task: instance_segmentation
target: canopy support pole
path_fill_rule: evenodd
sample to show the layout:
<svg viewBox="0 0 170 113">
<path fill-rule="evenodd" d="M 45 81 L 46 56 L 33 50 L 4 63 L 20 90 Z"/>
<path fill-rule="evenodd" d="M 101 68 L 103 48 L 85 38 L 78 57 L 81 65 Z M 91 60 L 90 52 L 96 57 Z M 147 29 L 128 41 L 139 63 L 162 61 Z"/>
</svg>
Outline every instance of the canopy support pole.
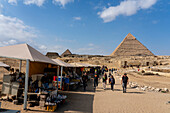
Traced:
<svg viewBox="0 0 170 113">
<path fill-rule="evenodd" d="M 76 74 L 76 66 L 74 70 L 75 72 Z"/>
<path fill-rule="evenodd" d="M 57 96 L 58 94 L 58 85 L 59 73 L 59 67 L 58 65 L 57 76 Z"/>
<path fill-rule="evenodd" d="M 19 72 L 21 72 L 22 62 L 22 60 L 20 60 L 19 68 Z"/>
<path fill-rule="evenodd" d="M 62 77 L 63 70 L 63 66 L 61 66 L 61 81 L 60 88 L 62 91 L 62 79 L 63 75 Z"/>
<path fill-rule="evenodd" d="M 27 59 L 26 62 L 26 69 L 25 82 L 25 87 L 24 100 L 24 104 L 23 109 L 26 110 L 27 110 L 27 99 L 28 87 L 28 83 L 29 69 L 29 59 Z"/>
</svg>

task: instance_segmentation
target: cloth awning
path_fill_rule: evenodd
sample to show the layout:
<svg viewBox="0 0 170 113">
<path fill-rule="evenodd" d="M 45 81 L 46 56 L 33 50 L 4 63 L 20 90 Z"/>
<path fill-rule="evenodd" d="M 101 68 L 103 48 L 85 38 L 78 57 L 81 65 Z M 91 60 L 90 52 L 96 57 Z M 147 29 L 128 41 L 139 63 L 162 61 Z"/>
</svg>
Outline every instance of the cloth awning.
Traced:
<svg viewBox="0 0 170 113">
<path fill-rule="evenodd" d="M 2 62 L 0 62 L 0 67 L 10 67 L 10 66 Z"/>
<path fill-rule="evenodd" d="M 58 66 L 69 67 L 75 67 L 75 66 L 70 64 L 58 59 L 51 59 L 58 64 L 60 65 Z"/>
<path fill-rule="evenodd" d="M 49 58 L 38 51 L 27 44 L 21 44 L 17 45 L 14 45 L 10 46 L 0 47 L 0 57 L 4 57 L 17 59 L 24 60 L 29 59 L 31 61 L 40 62 L 47 63 L 51 64 L 58 65 L 58 64 Z"/>
<path fill-rule="evenodd" d="M 75 66 L 73 67 L 99 67 L 101 66 L 95 65 L 94 65 L 86 63 L 70 63 L 70 64 Z"/>
</svg>

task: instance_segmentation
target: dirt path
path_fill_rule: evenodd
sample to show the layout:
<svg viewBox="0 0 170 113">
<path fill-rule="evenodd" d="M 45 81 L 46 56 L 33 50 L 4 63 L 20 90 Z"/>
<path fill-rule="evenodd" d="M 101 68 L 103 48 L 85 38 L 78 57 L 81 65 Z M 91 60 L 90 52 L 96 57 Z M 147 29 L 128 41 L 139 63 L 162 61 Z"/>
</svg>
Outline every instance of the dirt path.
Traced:
<svg viewBox="0 0 170 113">
<path fill-rule="evenodd" d="M 170 101 L 170 94 L 166 94 L 151 92 L 146 92 L 138 91 L 135 89 L 127 89 L 127 93 L 122 93 L 122 88 L 120 84 L 120 79 L 116 77 L 116 80 L 115 91 L 111 91 L 110 89 L 110 85 L 107 85 L 107 90 L 103 90 L 102 88 L 102 84 L 100 82 L 99 87 L 98 87 L 94 97 L 93 112 L 96 113 L 169 113 L 170 111 L 170 105 L 165 103 L 168 101 Z"/>
</svg>

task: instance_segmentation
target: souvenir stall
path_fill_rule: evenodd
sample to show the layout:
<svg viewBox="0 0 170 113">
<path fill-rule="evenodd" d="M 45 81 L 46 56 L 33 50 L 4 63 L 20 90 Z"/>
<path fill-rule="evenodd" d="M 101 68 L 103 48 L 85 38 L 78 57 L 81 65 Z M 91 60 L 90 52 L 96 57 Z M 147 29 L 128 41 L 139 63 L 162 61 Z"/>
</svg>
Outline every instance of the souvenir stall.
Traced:
<svg viewBox="0 0 170 113">
<path fill-rule="evenodd" d="M 59 75 L 58 79 L 59 77 L 58 81 L 59 85 L 58 85 L 61 90 L 75 90 L 79 87 L 81 80 L 81 75 L 77 73 L 76 72 L 76 68 L 75 66 L 64 62 L 58 59 L 53 59 L 53 61 L 54 61 L 60 65 L 61 66 L 60 69 L 59 73 L 60 77 Z M 56 77 L 54 80 L 57 80 L 57 77 Z"/>
<path fill-rule="evenodd" d="M 95 70 L 100 68 L 100 66 L 98 65 L 94 65 L 86 63 L 71 63 L 71 65 L 75 65 L 73 66 L 77 67 L 77 71 L 79 68 L 79 72 L 80 72 L 82 76 L 83 72 L 87 72 L 89 79 L 91 78 L 91 75 L 92 77 L 95 72 Z"/>
<path fill-rule="evenodd" d="M 89 81 L 94 75 L 95 71 L 95 69 L 100 68 L 100 66 L 96 65 L 89 64 L 85 63 L 69 63 L 72 65 L 75 67 L 76 67 L 76 73 L 80 74 L 80 79 L 82 77 L 84 72 L 86 72 L 88 76 Z M 82 82 L 81 80 L 81 85 L 83 85 Z"/>
<path fill-rule="evenodd" d="M 6 75 L 4 75 L 4 80 L 2 93 L 7 95 L 11 95 L 14 104 L 18 104 L 19 102 L 23 103 L 23 109 L 26 110 L 28 105 L 30 106 L 28 107 L 33 107 L 34 105 L 38 105 L 46 110 L 51 111 L 55 111 L 57 107 L 65 102 L 66 97 L 67 96 L 58 94 L 58 84 L 57 86 L 53 85 L 53 76 L 59 76 L 58 71 L 59 73 L 59 64 L 58 64 L 52 60 L 42 54 L 27 44 L 19 44 L 19 45 L 0 47 L 0 57 L 14 59 L 16 59 L 20 61 L 19 70 L 10 74 Z M 24 68 L 26 68 L 25 72 L 23 73 L 20 71 L 22 67 L 22 61 L 26 61 L 26 64 Z M 4 83 L 9 83 L 7 84 Z"/>
</svg>

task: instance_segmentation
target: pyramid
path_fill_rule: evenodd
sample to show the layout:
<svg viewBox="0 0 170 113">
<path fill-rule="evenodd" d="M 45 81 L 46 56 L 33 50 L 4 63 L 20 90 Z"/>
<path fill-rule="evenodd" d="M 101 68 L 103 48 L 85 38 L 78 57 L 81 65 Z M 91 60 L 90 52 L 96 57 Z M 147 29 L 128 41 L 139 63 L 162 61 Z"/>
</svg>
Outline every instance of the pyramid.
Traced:
<svg viewBox="0 0 170 113">
<path fill-rule="evenodd" d="M 64 53 L 61 54 L 61 57 L 66 57 L 64 56 L 71 55 L 72 54 L 68 48 Z"/>
<path fill-rule="evenodd" d="M 154 56 L 154 54 L 150 51 L 140 42 L 130 33 L 125 37 L 125 38 L 116 49 L 115 49 L 111 55 L 112 56 Z"/>
</svg>

